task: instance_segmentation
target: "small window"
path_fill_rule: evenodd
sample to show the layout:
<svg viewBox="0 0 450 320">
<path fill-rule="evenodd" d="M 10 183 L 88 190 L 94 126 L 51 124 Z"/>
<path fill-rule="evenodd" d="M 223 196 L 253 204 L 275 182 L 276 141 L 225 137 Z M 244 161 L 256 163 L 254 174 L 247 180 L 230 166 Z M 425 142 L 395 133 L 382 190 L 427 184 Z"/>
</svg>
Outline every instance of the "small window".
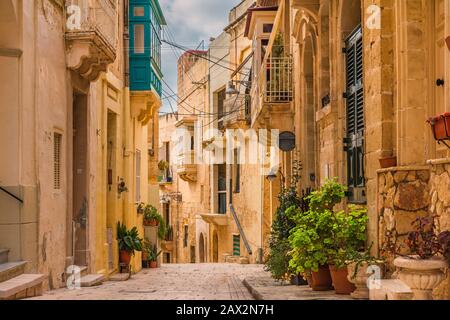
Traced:
<svg viewBox="0 0 450 320">
<path fill-rule="evenodd" d="M 134 53 L 139 54 L 144 53 L 145 51 L 145 40 L 144 25 L 139 24 L 134 26 Z"/>
<path fill-rule="evenodd" d="M 184 233 L 183 246 L 186 248 L 188 245 L 188 235 L 189 237 L 188 229 L 188 225 L 185 225 L 184 228 Z"/>
<path fill-rule="evenodd" d="M 145 15 L 145 11 L 144 7 L 135 7 L 133 13 L 134 16 L 137 17 L 144 17 Z"/>
<path fill-rule="evenodd" d="M 263 24 L 263 33 L 271 33 L 273 29 L 273 24 Z"/>
<path fill-rule="evenodd" d="M 240 256 L 240 235 L 233 235 L 233 255 L 236 256 Z"/>
<path fill-rule="evenodd" d="M 61 153 L 62 135 L 59 133 L 54 132 L 54 161 L 53 165 L 54 171 L 54 189 L 56 190 L 60 190 L 61 188 Z"/>
<path fill-rule="evenodd" d="M 136 150 L 136 203 L 140 203 L 141 201 L 141 192 L 140 188 L 141 184 L 141 154 L 140 150 Z"/>
</svg>

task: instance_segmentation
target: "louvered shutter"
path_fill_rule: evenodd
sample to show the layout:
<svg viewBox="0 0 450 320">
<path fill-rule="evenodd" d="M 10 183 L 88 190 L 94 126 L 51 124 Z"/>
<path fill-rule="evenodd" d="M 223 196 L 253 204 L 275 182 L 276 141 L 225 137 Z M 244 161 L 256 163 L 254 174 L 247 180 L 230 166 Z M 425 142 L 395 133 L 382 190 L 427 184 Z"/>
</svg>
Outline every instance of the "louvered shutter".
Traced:
<svg viewBox="0 0 450 320">
<path fill-rule="evenodd" d="M 364 98 L 363 75 L 363 46 L 362 29 L 360 25 L 347 39 L 346 42 L 346 62 L 347 90 L 346 94 L 347 100 L 347 137 L 346 142 L 348 179 L 349 193 L 349 200 L 356 202 L 365 202 L 364 189 L 365 184 L 364 171 Z"/>
</svg>

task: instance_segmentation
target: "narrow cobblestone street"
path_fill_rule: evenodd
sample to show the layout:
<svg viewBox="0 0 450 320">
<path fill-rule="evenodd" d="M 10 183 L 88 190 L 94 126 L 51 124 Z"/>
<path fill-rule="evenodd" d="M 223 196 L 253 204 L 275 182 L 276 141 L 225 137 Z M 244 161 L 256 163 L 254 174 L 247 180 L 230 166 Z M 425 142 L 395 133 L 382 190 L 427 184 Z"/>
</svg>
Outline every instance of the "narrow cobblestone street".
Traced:
<svg viewBox="0 0 450 320">
<path fill-rule="evenodd" d="M 251 300 L 252 298 L 246 287 L 242 284 L 241 278 L 264 273 L 261 265 L 210 264 L 165 264 L 160 269 L 146 269 L 135 275 L 127 281 L 116 282 L 108 281 L 99 286 L 87 288 L 82 288 L 78 290 L 60 289 L 46 293 L 42 296 L 33 299 L 46 300 L 161 300 Z"/>
</svg>

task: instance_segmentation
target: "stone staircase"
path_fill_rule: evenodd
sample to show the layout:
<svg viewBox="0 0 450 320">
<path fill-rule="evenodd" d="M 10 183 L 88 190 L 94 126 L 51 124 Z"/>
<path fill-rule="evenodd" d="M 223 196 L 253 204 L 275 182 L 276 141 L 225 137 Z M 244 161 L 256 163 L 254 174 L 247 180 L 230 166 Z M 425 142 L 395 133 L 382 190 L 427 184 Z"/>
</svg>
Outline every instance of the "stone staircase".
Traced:
<svg viewBox="0 0 450 320">
<path fill-rule="evenodd" d="M 11 300 L 27 298 L 42 295 L 42 286 L 46 276 L 39 274 L 24 274 L 27 262 L 23 261 L 15 262 L 9 262 L 8 257 L 9 249 L 0 249 L 0 300 Z"/>
</svg>

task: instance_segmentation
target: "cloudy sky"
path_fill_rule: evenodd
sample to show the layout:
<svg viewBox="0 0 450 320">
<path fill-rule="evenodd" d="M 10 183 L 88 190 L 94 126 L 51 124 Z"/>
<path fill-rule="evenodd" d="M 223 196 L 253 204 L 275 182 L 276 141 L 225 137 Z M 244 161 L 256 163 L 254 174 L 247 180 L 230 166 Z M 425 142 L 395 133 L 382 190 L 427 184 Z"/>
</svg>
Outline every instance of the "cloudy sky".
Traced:
<svg viewBox="0 0 450 320">
<path fill-rule="evenodd" d="M 159 0 L 168 25 L 164 33 L 164 37 L 169 41 L 174 41 L 178 44 L 193 49 L 197 48 L 203 39 L 205 42 L 205 48 L 206 50 L 210 37 L 214 37 L 220 34 L 228 23 L 228 11 L 242 0 Z M 184 52 L 163 43 L 162 52 L 162 66 L 165 80 L 176 93 L 177 86 L 177 59 Z M 171 111 L 168 103 L 168 99 L 164 99 L 161 112 Z M 166 85 L 163 85 L 163 96 L 168 95 L 164 92 L 170 92 Z M 171 100 L 173 107 L 176 108 L 175 100 Z"/>
</svg>

